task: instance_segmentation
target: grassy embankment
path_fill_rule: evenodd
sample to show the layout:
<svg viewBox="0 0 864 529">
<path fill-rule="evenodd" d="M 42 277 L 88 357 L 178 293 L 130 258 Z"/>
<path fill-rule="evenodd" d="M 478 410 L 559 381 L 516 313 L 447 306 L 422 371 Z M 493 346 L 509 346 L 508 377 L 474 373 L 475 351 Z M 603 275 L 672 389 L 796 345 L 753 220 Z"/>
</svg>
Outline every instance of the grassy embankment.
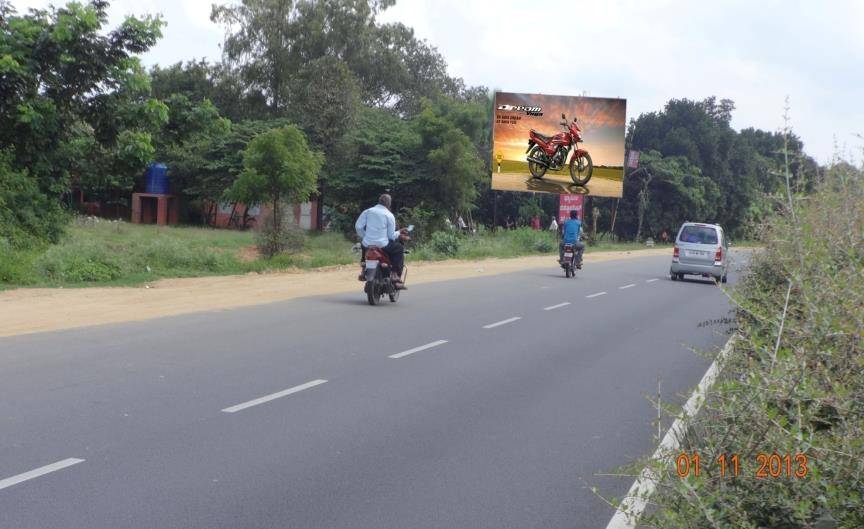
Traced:
<svg viewBox="0 0 864 529">
<path fill-rule="evenodd" d="M 740 335 L 702 409 L 692 421 L 680 450 L 667 454 L 668 462 L 651 463 L 660 479 L 645 526 L 669 529 L 702 528 L 758 529 L 763 527 L 845 529 L 864 528 L 864 183 L 858 178 L 834 178 L 815 194 L 798 203 L 793 214 L 778 215 L 766 225 L 763 237 L 765 249 L 754 256 L 750 272 L 730 293 L 737 306 L 736 325 Z M 700 456 L 700 473 L 697 477 L 693 466 L 683 480 L 677 473 L 676 460 L 682 453 Z M 725 454 L 727 465 L 724 477 L 718 458 Z M 736 476 L 732 459 L 735 455 L 740 463 Z"/>
<path fill-rule="evenodd" d="M 592 178 L 601 178 L 610 180 L 623 181 L 623 166 L 613 167 L 595 165 L 593 171 Z M 520 173 L 529 174 L 528 163 L 524 161 L 501 160 L 501 172 L 506 173 Z M 554 170 L 547 171 L 548 174 L 563 175 L 570 179 L 569 166 L 559 170 Z M 494 168 L 497 172 L 497 164 Z"/>
<path fill-rule="evenodd" d="M 161 227 L 109 222 L 84 222 L 80 220 L 71 225 L 60 244 L 17 251 L 0 247 L 0 289 L 28 286 L 59 286 L 134 285 L 161 278 L 237 274 L 294 268 L 307 269 L 353 263 L 358 258 L 351 250 L 352 242 L 336 232 L 308 235 L 301 252 L 280 255 L 270 260 L 261 259 L 255 250 L 253 233 L 193 227 Z M 408 260 L 475 259 L 556 253 L 557 244 L 553 233 L 520 229 L 465 237 L 450 233 L 438 233 L 428 240 L 411 243 L 413 251 Z M 632 250 L 645 247 L 632 243 L 601 243 L 588 250 Z"/>
</svg>

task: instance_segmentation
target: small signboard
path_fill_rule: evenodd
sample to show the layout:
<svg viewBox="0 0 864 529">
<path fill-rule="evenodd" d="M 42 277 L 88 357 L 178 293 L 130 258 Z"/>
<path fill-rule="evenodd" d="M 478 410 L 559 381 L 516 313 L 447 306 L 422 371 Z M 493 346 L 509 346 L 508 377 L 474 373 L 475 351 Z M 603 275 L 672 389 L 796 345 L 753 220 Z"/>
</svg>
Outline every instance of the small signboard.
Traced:
<svg viewBox="0 0 864 529">
<path fill-rule="evenodd" d="M 580 221 L 583 221 L 583 211 L 584 195 L 580 194 L 559 194 L 559 224 L 570 218 L 570 211 L 576 210 Z"/>
</svg>

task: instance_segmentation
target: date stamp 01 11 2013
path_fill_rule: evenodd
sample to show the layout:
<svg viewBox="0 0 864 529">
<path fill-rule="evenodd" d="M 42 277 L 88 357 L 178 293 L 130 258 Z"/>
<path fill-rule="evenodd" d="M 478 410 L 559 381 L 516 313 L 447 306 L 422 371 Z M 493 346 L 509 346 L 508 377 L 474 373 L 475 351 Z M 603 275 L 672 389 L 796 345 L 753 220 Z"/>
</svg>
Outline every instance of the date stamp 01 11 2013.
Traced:
<svg viewBox="0 0 864 529">
<path fill-rule="evenodd" d="M 792 454 L 775 454 L 757 453 L 751 465 L 752 474 L 745 469 L 742 476 L 751 476 L 758 479 L 781 478 L 806 478 L 810 471 L 809 465 L 810 461 L 807 455 L 802 453 Z M 698 477 L 703 470 L 706 463 L 698 453 L 681 453 L 675 461 L 677 475 L 682 478 L 691 476 Z M 736 478 L 742 475 L 742 458 L 737 454 L 724 454 L 719 455 L 712 463 L 713 470 L 719 471 L 720 478 Z"/>
</svg>

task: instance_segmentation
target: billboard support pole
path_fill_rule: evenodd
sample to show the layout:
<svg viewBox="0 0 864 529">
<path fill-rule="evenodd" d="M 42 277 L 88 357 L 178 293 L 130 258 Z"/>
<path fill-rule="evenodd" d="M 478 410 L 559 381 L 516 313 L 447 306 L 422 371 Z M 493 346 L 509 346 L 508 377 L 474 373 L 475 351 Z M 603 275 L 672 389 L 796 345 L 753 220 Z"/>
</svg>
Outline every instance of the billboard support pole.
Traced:
<svg viewBox="0 0 864 529">
<path fill-rule="evenodd" d="M 611 225 L 610 232 L 614 238 L 614 231 L 617 214 L 617 212 L 619 200 L 620 199 L 616 198 L 615 201 L 612 211 Z"/>
<path fill-rule="evenodd" d="M 493 205 L 493 231 L 497 231 L 498 225 L 498 205 L 499 191 L 495 190 L 494 192 Z"/>
</svg>

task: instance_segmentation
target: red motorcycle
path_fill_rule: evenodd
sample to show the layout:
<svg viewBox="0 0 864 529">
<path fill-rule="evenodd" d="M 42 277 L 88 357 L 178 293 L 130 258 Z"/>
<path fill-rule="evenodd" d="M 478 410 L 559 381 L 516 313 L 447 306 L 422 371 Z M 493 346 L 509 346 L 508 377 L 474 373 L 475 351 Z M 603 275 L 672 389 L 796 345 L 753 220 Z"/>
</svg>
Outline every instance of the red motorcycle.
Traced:
<svg viewBox="0 0 864 529">
<path fill-rule="evenodd" d="M 377 305 L 386 293 L 390 300 L 393 304 L 398 301 L 401 290 L 395 285 L 391 275 L 392 265 L 386 252 L 378 246 L 369 246 L 362 257 L 360 281 L 365 281 L 364 291 L 367 295 L 367 300 L 370 305 Z M 404 283 L 407 278 L 407 266 L 403 266 L 401 281 Z M 407 233 L 412 233 L 414 226 L 412 225 L 406 229 Z M 407 249 L 403 251 L 406 255 L 411 252 Z M 356 251 L 362 250 L 355 245 Z"/>
<path fill-rule="evenodd" d="M 569 162 L 569 172 L 574 183 L 583 186 L 587 184 L 593 174 L 593 163 L 590 155 L 586 150 L 577 148 L 577 143 L 582 142 L 581 129 L 577 124 L 576 118 L 568 124 L 566 117 L 563 113 L 561 125 L 567 130 L 549 137 L 534 130 L 530 130 L 527 154 L 527 158 L 530 174 L 535 178 L 542 178 L 548 170 L 561 170 L 566 164 L 572 148 L 574 153 Z"/>
</svg>

